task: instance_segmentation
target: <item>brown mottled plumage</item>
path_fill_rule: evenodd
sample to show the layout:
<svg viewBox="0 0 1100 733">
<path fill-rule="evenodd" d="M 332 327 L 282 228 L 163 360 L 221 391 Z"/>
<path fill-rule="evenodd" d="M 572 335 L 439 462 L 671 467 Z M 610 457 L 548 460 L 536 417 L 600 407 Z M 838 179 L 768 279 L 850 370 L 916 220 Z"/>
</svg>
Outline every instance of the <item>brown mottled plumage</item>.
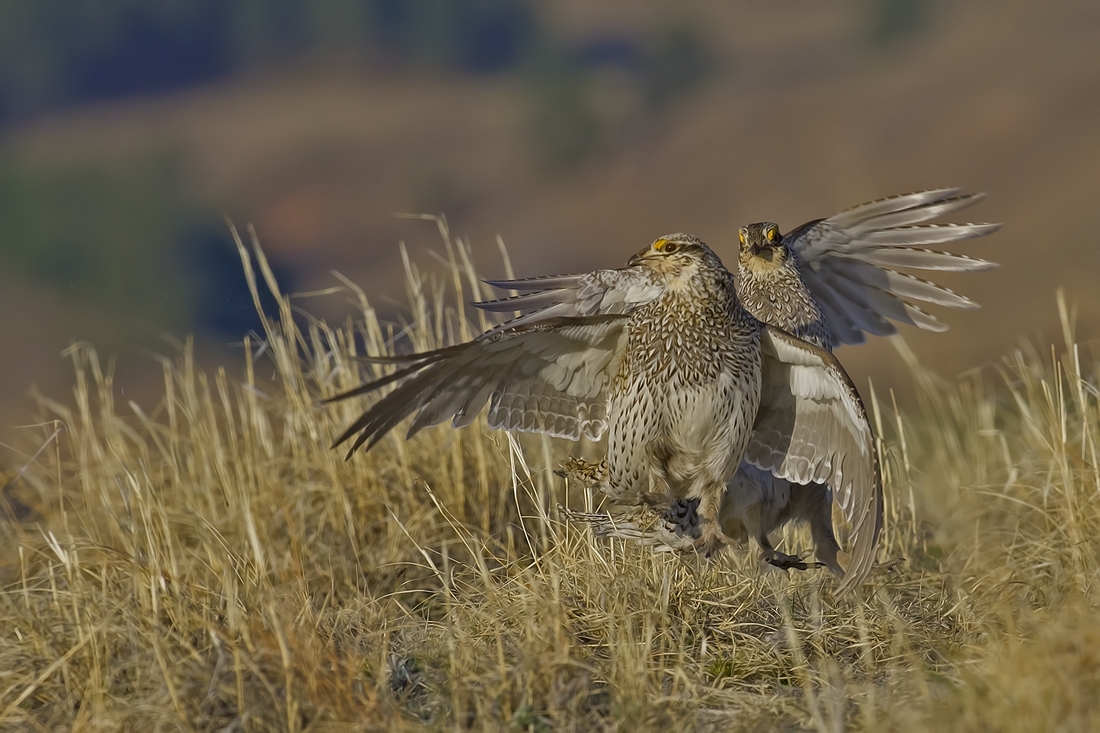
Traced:
<svg viewBox="0 0 1100 733">
<path fill-rule="evenodd" d="M 738 267 L 736 271 L 736 284 L 739 297 L 748 311 L 761 321 L 783 329 L 820 347 L 831 350 L 833 345 L 828 325 L 817 303 L 803 281 L 799 258 L 782 236 L 777 225 L 766 222 L 740 227 L 739 236 Z"/>
<path fill-rule="evenodd" d="M 665 505 L 679 498 L 699 499 L 700 547 L 709 552 L 718 548 L 723 539 L 717 522 L 721 498 L 746 449 L 760 399 L 760 325 L 737 301 L 733 278 L 714 253 L 693 237 L 672 234 L 630 260 L 654 268 L 665 280 L 666 290 L 655 302 L 635 310 L 611 398 L 608 421 L 615 427 L 608 435 L 609 481 L 605 491 L 619 502 L 640 498 Z"/>
<path fill-rule="evenodd" d="M 889 318 L 934 331 L 947 328 L 911 301 L 921 301 L 959 308 L 978 307 L 973 302 L 936 284 L 889 269 L 893 266 L 927 270 L 976 271 L 992 268 L 995 264 L 961 255 L 925 249 L 920 246 L 984 236 L 999 228 L 998 224 L 959 224 L 929 225 L 924 222 L 980 201 L 982 194 L 960 195 L 959 189 L 941 189 L 892 197 L 859 205 L 827 219 L 808 222 L 784 237 L 774 222 L 753 223 L 739 229 L 737 293 L 745 308 L 757 318 L 829 351 L 844 343 L 862 343 L 865 332 L 884 335 L 896 332 Z M 838 574 L 842 573 L 832 521 L 832 493 L 825 483 L 792 483 L 743 462 L 721 503 L 721 527 L 730 537 L 754 537 L 769 562 L 784 568 L 807 568 L 800 558 L 775 551 L 768 536 L 788 521 L 809 523 L 818 560 Z M 673 504 L 660 522 L 594 514 L 574 516 L 595 525 L 597 532 L 677 548 L 696 533 L 693 506 Z"/>
<path fill-rule="evenodd" d="M 374 404 L 336 440 L 336 446 L 354 437 L 352 449 L 373 445 L 404 418 L 415 415 L 408 434 L 451 417 L 456 426 L 467 424 L 488 404 L 490 426 L 550 433 L 571 438 L 608 436 L 607 473 L 601 487 L 617 504 L 668 506 L 676 502 L 698 500 L 698 519 L 690 544 L 709 553 L 726 541 L 718 522 L 727 485 L 743 458 L 761 469 L 796 482 L 830 481 L 849 519 L 863 536 L 842 591 L 861 581 L 870 569 L 882 520 L 882 497 L 877 455 L 867 415 L 847 375 L 828 352 L 757 320 L 740 305 L 732 276 L 708 247 L 695 237 L 677 234 L 663 237 L 630 259 L 627 268 L 510 283 L 522 295 L 479 305 L 490 310 L 527 312 L 467 343 L 430 352 L 379 359 L 404 366 L 395 373 L 327 400 L 334 401 L 370 392 L 397 381 L 398 387 Z"/>
<path fill-rule="evenodd" d="M 810 525 L 817 561 L 839 575 L 844 572 L 838 559 L 839 546 L 833 528 L 831 491 L 823 484 L 793 484 L 747 464 L 743 464 L 730 483 L 722 505 L 722 526 L 730 536 L 754 538 L 767 561 L 784 569 L 806 569 L 810 566 L 797 556 L 776 551 L 769 535 L 789 521 L 805 522 Z M 777 225 L 769 221 L 742 226 L 739 232 L 738 268 L 736 275 L 738 293 L 747 309 L 762 321 L 781 328 L 815 345 L 832 351 L 833 339 L 821 309 L 806 285 L 802 273 L 805 268 L 789 240 L 783 237 Z M 694 528 L 680 523 L 679 531 L 693 534 Z M 675 506 L 669 516 L 681 516 L 683 511 Z"/>
</svg>

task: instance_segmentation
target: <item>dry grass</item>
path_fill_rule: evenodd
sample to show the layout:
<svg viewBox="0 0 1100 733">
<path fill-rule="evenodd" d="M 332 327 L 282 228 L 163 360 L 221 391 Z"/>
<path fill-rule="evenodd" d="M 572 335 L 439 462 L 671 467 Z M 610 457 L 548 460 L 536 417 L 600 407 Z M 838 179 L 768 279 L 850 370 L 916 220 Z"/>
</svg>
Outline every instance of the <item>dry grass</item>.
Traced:
<svg viewBox="0 0 1100 733">
<path fill-rule="evenodd" d="M 293 317 L 288 298 L 260 341 L 246 344 L 242 379 L 200 371 L 188 354 L 164 362 L 164 397 L 152 412 L 116 402 L 110 379 L 89 347 L 74 347 L 75 409 L 44 400 L 43 449 L 3 492 L 4 529 L 0 544 L 0 726 L 8 729 L 217 730 L 446 729 L 947 730 L 1087 730 L 1100 726 L 1100 628 L 1096 597 L 1100 492 L 1098 370 L 1081 363 L 1071 336 L 1067 354 L 1020 353 L 1005 361 L 1002 372 L 943 387 L 927 381 L 923 409 L 907 416 L 874 399 L 872 407 L 888 452 L 887 517 L 880 567 L 864 591 L 835 601 L 832 579 L 821 573 L 785 574 L 758 566 L 754 551 L 728 552 L 718 564 L 598 541 L 554 518 L 556 501 L 584 506 L 584 489 L 562 486 L 550 470 L 578 446 L 473 429 L 436 428 L 407 443 L 397 436 L 347 462 L 327 446 L 361 404 L 318 409 L 314 401 L 360 379 L 353 352 L 388 349 L 391 337 L 360 292 L 363 318 L 338 328 Z M 409 266 L 411 345 L 422 349 L 476 332 L 459 307 L 476 288 L 464 247 L 447 239 L 448 279 L 432 285 Z M 784 541 L 806 548 L 808 539 L 796 533 Z"/>
</svg>

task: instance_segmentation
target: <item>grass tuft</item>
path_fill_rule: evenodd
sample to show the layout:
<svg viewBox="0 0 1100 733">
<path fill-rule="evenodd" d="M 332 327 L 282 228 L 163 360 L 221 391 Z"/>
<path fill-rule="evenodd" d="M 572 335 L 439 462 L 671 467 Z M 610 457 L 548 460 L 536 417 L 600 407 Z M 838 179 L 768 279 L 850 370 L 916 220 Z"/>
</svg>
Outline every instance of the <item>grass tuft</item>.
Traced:
<svg viewBox="0 0 1100 733">
<path fill-rule="evenodd" d="M 264 314 L 264 334 L 246 340 L 239 378 L 198 368 L 187 345 L 175 359 L 163 358 L 164 397 L 150 412 L 115 395 L 110 374 L 88 344 L 70 349 L 77 381 L 72 402 L 44 400 L 40 448 L 0 491 L 0 727 L 13 730 L 94 729 L 326 730 L 333 729 L 659 730 L 1089 730 L 1100 725 L 1100 625 L 1097 600 L 1100 511 L 1100 371 L 1082 358 L 1065 304 L 1066 348 L 1018 351 L 993 372 L 945 386 L 924 375 L 921 407 L 905 414 L 879 393 L 869 400 L 886 452 L 887 521 L 874 582 L 846 599 L 833 599 L 834 580 L 821 571 L 787 575 L 757 563 L 754 550 L 727 553 L 716 563 L 601 541 L 555 518 L 555 502 L 586 510 L 593 498 L 563 483 L 551 472 L 566 455 L 599 448 L 487 431 L 483 420 L 468 429 L 435 428 L 407 443 L 397 434 L 350 460 L 328 446 L 363 404 L 317 407 L 317 400 L 351 387 L 379 366 L 360 366 L 356 353 L 387 353 L 396 341 L 421 350 L 468 338 L 481 328 L 463 304 L 482 295 L 464 243 L 452 240 L 441 221 L 447 277 L 433 281 L 405 257 L 411 318 L 400 330 L 380 322 L 366 295 L 347 283 L 361 316 L 336 327 L 304 316 L 278 289 L 254 236 L 251 250 L 238 240 L 249 288 L 276 292 L 280 312 Z M 808 537 L 791 531 L 784 545 L 807 548 Z"/>
</svg>

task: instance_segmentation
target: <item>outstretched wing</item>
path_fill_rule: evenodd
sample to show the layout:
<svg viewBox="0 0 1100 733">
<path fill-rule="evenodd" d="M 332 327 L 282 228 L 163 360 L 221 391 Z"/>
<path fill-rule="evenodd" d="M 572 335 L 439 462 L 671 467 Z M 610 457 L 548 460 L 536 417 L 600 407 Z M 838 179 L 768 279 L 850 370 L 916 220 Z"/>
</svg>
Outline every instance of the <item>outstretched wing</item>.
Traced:
<svg viewBox="0 0 1100 733">
<path fill-rule="evenodd" d="M 849 524 L 852 558 L 837 593 L 843 593 L 862 583 L 872 567 L 883 520 L 883 495 L 878 453 L 867 414 L 854 386 L 834 355 L 769 325 L 761 334 L 762 360 L 762 384 L 761 403 L 744 461 L 797 484 L 828 483 Z"/>
<path fill-rule="evenodd" d="M 515 280 L 485 281 L 494 288 L 517 291 L 518 295 L 501 299 L 475 303 L 479 309 L 497 312 L 521 312 L 520 316 L 493 329 L 490 333 L 553 319 L 603 314 L 614 315 L 626 314 L 635 308 L 655 300 L 664 290 L 664 286 L 651 269 L 643 267 L 628 267 L 619 269 L 599 270 L 579 275 L 562 275 Z"/>
<path fill-rule="evenodd" d="M 945 188 L 895 196 L 855 206 L 826 219 L 808 222 L 787 235 L 787 241 L 802 261 L 804 280 L 826 316 L 835 345 L 863 343 L 866 333 L 885 336 L 897 332 L 892 320 L 935 331 L 945 331 L 947 327 L 911 300 L 962 309 L 979 307 L 974 302 L 930 281 L 892 269 L 903 268 L 931 271 L 978 271 L 996 267 L 996 263 L 924 247 L 988 235 L 1000 228 L 1000 224 L 931 224 L 923 223 L 970 206 L 985 198 L 981 193 L 960 195 L 960 188 Z"/>
<path fill-rule="evenodd" d="M 356 436 L 348 456 L 366 442 L 368 450 L 407 416 L 416 415 L 408 431 L 409 438 L 423 428 L 451 418 L 456 428 L 471 423 L 488 402 L 490 427 L 544 433 L 576 440 L 583 435 L 597 441 L 606 429 L 606 390 L 618 367 L 618 358 L 624 350 L 626 315 L 605 315 L 589 317 L 548 319 L 492 332 L 467 343 L 427 352 L 374 360 L 401 366 L 395 373 L 324 400 L 329 403 L 368 393 L 395 382 L 399 385 L 365 412 L 335 442 L 333 448 Z"/>
</svg>

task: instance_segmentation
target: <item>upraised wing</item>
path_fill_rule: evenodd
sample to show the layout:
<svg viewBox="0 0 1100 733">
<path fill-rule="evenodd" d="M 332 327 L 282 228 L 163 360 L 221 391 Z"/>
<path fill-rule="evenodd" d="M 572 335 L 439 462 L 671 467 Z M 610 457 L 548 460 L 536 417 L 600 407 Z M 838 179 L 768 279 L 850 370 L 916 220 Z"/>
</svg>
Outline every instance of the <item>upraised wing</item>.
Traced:
<svg viewBox="0 0 1100 733">
<path fill-rule="evenodd" d="M 399 386 L 373 405 L 335 441 L 333 448 L 356 436 L 347 456 L 366 443 L 368 450 L 401 421 L 415 414 L 407 437 L 450 418 L 456 428 L 469 424 L 489 404 L 489 427 L 543 433 L 576 440 L 583 435 L 597 441 L 606 429 L 607 388 L 618 368 L 618 359 L 625 347 L 624 327 L 628 318 L 617 314 L 586 317 L 545 319 L 490 332 L 470 342 L 423 353 L 372 359 L 401 366 L 396 372 L 325 400 L 326 404 L 372 392 L 395 382 Z"/>
<path fill-rule="evenodd" d="M 930 220 L 968 207 L 984 199 L 984 193 L 960 194 L 960 188 L 945 188 L 890 197 L 852 207 L 826 219 L 808 222 L 787 235 L 786 240 L 802 261 L 803 278 L 827 318 L 835 345 L 863 343 L 867 333 L 886 336 L 897 332 L 892 320 L 939 332 L 948 328 L 913 301 L 966 309 L 980 307 L 969 299 L 933 282 L 892 269 L 899 268 L 932 271 L 979 271 L 997 267 L 996 263 L 924 247 L 985 236 L 999 229 L 1001 224 L 926 224 Z"/>
<path fill-rule="evenodd" d="M 769 326 L 761 334 L 762 362 L 762 384 L 761 403 L 744 461 L 796 484 L 827 483 L 850 525 L 851 561 L 838 590 L 841 595 L 863 582 L 872 568 L 883 520 L 883 498 L 880 468 L 876 444 L 864 406 L 852 382 L 831 353 Z"/>
<path fill-rule="evenodd" d="M 475 303 L 479 309 L 497 312 L 519 312 L 523 314 L 487 332 L 491 334 L 506 329 L 519 327 L 552 319 L 601 315 L 622 315 L 657 298 L 664 290 L 664 286 L 649 267 L 628 267 L 619 269 L 599 270 L 579 275 L 562 275 L 506 281 L 486 281 L 493 288 L 517 291 L 518 295 L 506 298 Z"/>
</svg>

